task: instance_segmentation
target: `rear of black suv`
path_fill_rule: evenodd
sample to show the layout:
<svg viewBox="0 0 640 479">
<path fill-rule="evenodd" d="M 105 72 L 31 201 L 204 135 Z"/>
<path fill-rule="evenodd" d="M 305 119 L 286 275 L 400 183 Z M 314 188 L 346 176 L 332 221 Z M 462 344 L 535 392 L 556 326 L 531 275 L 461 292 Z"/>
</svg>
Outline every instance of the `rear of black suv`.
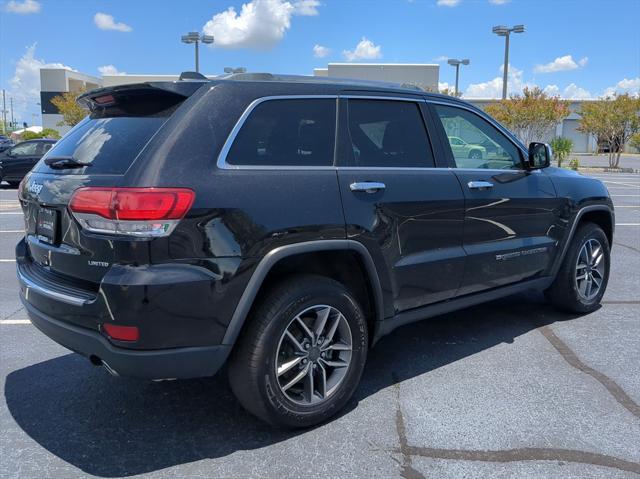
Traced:
<svg viewBox="0 0 640 479">
<path fill-rule="evenodd" d="M 229 314 L 228 306 L 220 305 L 221 297 L 234 297 L 224 283 L 236 272 L 240 260 L 236 257 L 194 259 L 189 250 L 190 231 L 208 211 L 189 184 L 191 176 L 200 174 L 185 157 L 156 151 L 167 146 L 173 135 L 189 136 L 191 110 L 208 91 L 205 82 L 177 82 L 122 87 L 93 92 L 81 100 L 91 108 L 91 114 L 60 141 L 23 181 L 19 193 L 25 220 L 25 237 L 16 247 L 17 267 L 22 299 L 34 324 L 54 340 L 118 374 L 156 379 L 213 375 L 226 358 L 230 347 L 222 344 L 225 328 L 223 318 Z M 163 161 L 182 162 L 183 174 L 168 179 L 157 171 Z M 145 153 L 155 148 L 152 162 Z M 140 181 L 138 171 L 143 171 L 148 179 Z"/>
</svg>

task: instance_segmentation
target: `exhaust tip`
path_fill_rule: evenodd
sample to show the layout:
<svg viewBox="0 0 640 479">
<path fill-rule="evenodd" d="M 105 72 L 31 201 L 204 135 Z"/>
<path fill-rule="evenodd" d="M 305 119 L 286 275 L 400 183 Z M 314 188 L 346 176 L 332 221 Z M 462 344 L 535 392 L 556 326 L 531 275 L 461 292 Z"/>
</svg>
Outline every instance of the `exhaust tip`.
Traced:
<svg viewBox="0 0 640 479">
<path fill-rule="evenodd" d="M 119 374 L 111 367 L 107 363 L 97 356 L 93 355 L 92 354 L 89 358 L 90 362 L 95 366 L 101 366 L 105 368 L 112 376 L 119 376 Z"/>
</svg>

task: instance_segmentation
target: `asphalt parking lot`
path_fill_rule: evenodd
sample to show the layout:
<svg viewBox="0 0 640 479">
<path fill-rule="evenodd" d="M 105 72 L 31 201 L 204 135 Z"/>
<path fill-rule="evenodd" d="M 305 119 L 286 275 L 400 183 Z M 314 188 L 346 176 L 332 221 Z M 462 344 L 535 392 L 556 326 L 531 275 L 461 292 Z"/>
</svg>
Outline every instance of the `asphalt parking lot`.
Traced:
<svg viewBox="0 0 640 479">
<path fill-rule="evenodd" d="M 29 323 L 17 296 L 13 251 L 23 225 L 14 189 L 0 189 L 0 369 L 3 395 L 0 401 L 0 478 L 133 477 L 340 477 L 425 478 L 472 477 L 619 478 L 640 476 L 640 174 L 595 174 L 607 183 L 616 205 L 616 229 L 609 286 L 600 310 L 580 317 L 555 312 L 537 293 L 520 295 L 401 328 L 381 341 L 371 352 L 361 385 L 346 412 L 326 425 L 294 433 L 273 430 L 243 411 L 230 392 L 224 373 L 210 379 L 153 383 L 113 377 L 49 340 Z"/>
</svg>

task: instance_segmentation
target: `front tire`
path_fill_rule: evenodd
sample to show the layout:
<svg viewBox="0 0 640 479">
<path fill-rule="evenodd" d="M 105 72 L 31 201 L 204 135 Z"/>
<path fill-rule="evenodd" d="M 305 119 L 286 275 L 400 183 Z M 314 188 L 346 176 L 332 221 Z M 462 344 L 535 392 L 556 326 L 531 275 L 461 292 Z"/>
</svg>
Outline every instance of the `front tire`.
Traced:
<svg viewBox="0 0 640 479">
<path fill-rule="evenodd" d="M 358 386 L 364 366 L 368 347 L 366 321 L 361 308 L 349 291 L 339 282 L 322 276 L 302 275 L 290 278 L 276 287 L 265 296 L 252 313 L 231 356 L 229 366 L 229 378 L 232 390 L 240 402 L 249 412 L 273 425 L 288 428 L 308 427 L 325 421 L 344 407 Z"/>
<path fill-rule="evenodd" d="M 478 150 L 472 150 L 469 154 L 469 158 L 478 160 L 483 158 L 482 152 Z"/>
<path fill-rule="evenodd" d="M 610 246 L 607 237 L 602 229 L 594 223 L 585 223 L 579 226 L 572 240 L 560 269 L 552 285 L 545 292 L 546 297 L 556 308 L 573 313 L 590 313 L 597 309 L 604 294 L 608 283 L 610 268 Z"/>
</svg>

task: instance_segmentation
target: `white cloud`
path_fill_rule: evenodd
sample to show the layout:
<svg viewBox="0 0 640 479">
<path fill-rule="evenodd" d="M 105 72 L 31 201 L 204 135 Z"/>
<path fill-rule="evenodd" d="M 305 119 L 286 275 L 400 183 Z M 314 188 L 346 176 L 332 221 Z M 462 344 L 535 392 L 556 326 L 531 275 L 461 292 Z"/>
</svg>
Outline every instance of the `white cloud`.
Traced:
<svg viewBox="0 0 640 479">
<path fill-rule="evenodd" d="M 319 58 L 323 58 L 329 55 L 331 50 L 327 47 L 317 44 L 313 46 L 314 57 Z"/>
<path fill-rule="evenodd" d="M 123 75 L 127 73 L 123 71 L 119 71 L 114 65 L 110 64 L 98 67 L 98 71 L 99 71 L 101 75 Z"/>
<path fill-rule="evenodd" d="M 437 0 L 437 5 L 439 6 L 454 7 L 458 5 L 461 1 L 462 0 Z"/>
<path fill-rule="evenodd" d="M 557 85 L 553 84 L 552 85 L 548 85 L 542 90 L 546 93 L 551 96 L 560 96 L 560 89 Z"/>
<path fill-rule="evenodd" d="M 16 119 L 32 123 L 31 113 L 35 113 L 40 111 L 40 107 L 36 104 L 40 102 L 40 68 L 62 68 L 71 70 L 71 68 L 60 63 L 48 63 L 41 59 L 35 57 L 36 43 L 27 48 L 23 56 L 18 60 L 13 77 L 9 81 L 9 87 L 8 96 L 13 98 L 14 112 Z"/>
<path fill-rule="evenodd" d="M 94 15 L 94 22 L 99 29 L 104 30 L 112 30 L 124 32 L 128 32 L 132 31 L 132 27 L 122 22 L 115 22 L 114 17 L 111 15 L 99 12 Z"/>
<path fill-rule="evenodd" d="M 625 78 L 617 83 L 613 86 L 608 88 L 604 91 L 602 96 L 606 97 L 608 96 L 612 96 L 617 93 L 628 93 L 634 96 L 640 96 L 640 77 L 639 77 L 629 79 Z"/>
<path fill-rule="evenodd" d="M 508 3 L 512 0 L 489 0 L 489 4 L 490 3 L 494 5 L 503 5 Z"/>
<path fill-rule="evenodd" d="M 438 89 L 439 91 L 448 90 L 452 90 L 453 88 L 454 87 L 447 82 L 438 82 Z"/>
<path fill-rule="evenodd" d="M 500 70 L 500 75 L 488 81 L 474 84 L 470 84 L 464 94 L 464 98 L 501 98 L 502 94 L 502 87 L 503 79 L 502 74 L 503 68 L 501 65 Z M 533 87 L 533 84 L 525 82 L 523 78 L 523 71 L 509 64 L 508 81 L 508 91 L 509 95 L 513 93 L 521 93 L 524 87 Z"/>
<path fill-rule="evenodd" d="M 592 94 L 584 88 L 578 86 L 574 83 L 570 83 L 563 91 L 562 98 L 567 99 L 588 99 L 593 98 Z"/>
<path fill-rule="evenodd" d="M 448 57 L 443 55 L 433 58 L 435 59 L 432 60 L 437 63 L 446 62 L 448 59 Z"/>
<path fill-rule="evenodd" d="M 6 4 L 5 10 L 10 13 L 23 14 L 28 14 L 39 13 L 41 9 L 41 5 L 38 1 L 34 0 L 25 0 L 21 1 L 15 0 L 11 0 Z"/>
<path fill-rule="evenodd" d="M 589 57 L 584 57 L 576 62 L 571 55 L 564 55 L 566 56 L 558 57 L 553 61 L 549 63 L 536 65 L 534 68 L 534 73 L 549 73 L 574 70 L 586 66 Z"/>
<path fill-rule="evenodd" d="M 292 2 L 281 0 L 252 0 L 247 3 L 243 4 L 238 14 L 233 6 L 222 12 L 215 14 L 203 27 L 204 34 L 213 35 L 215 40 L 213 47 L 267 49 L 277 44 L 291 27 L 291 20 L 294 15 L 309 16 L 319 15 L 317 8 L 321 3 L 316 0 L 300 0 Z"/>
<path fill-rule="evenodd" d="M 361 60 L 382 58 L 381 45 L 376 45 L 370 40 L 364 37 L 356 46 L 354 50 L 344 50 L 343 53 L 344 57 L 350 62 Z"/>
<path fill-rule="evenodd" d="M 317 7 L 321 6 L 319 0 L 299 0 L 293 3 L 294 9 L 294 14 L 305 16 L 314 16 L 319 14 Z"/>
</svg>

